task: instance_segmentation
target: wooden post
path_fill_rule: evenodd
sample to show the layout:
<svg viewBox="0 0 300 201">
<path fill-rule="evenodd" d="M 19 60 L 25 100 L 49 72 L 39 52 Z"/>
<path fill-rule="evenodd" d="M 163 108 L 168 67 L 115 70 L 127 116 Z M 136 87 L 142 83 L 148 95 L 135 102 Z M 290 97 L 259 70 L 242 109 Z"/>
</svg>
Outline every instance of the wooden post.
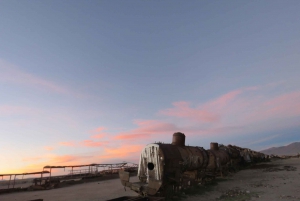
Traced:
<svg viewBox="0 0 300 201">
<path fill-rule="evenodd" d="M 13 189 L 15 185 L 16 174 L 14 178 Z"/>
<path fill-rule="evenodd" d="M 50 174 L 49 181 L 49 185 L 51 182 L 51 174 L 52 168 L 50 168 Z"/>
<path fill-rule="evenodd" d="M 11 180 L 11 176 L 13 175 L 10 175 L 10 179 L 8 184 L 8 188 L 9 190 Z"/>
</svg>

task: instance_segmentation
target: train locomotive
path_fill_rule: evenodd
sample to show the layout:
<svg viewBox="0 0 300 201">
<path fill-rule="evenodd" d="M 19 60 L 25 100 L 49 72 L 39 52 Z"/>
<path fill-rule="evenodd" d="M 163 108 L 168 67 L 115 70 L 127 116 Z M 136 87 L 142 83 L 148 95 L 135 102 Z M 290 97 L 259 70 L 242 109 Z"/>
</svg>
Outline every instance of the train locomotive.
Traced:
<svg viewBox="0 0 300 201">
<path fill-rule="evenodd" d="M 119 174 L 123 187 L 128 187 L 132 190 L 143 196 L 166 196 L 168 193 L 184 189 L 196 184 L 204 182 L 208 178 L 213 178 L 217 176 L 222 176 L 227 173 L 233 171 L 237 171 L 242 164 L 263 161 L 268 157 L 261 153 L 252 150 L 230 145 L 226 146 L 215 143 L 210 143 L 210 149 L 206 151 L 203 147 L 191 146 L 185 146 L 185 135 L 179 131 L 173 134 L 172 144 L 157 143 L 149 144 L 141 151 L 139 166 L 137 175 L 140 182 L 130 182 L 129 173 L 125 171 L 120 171 Z"/>
</svg>

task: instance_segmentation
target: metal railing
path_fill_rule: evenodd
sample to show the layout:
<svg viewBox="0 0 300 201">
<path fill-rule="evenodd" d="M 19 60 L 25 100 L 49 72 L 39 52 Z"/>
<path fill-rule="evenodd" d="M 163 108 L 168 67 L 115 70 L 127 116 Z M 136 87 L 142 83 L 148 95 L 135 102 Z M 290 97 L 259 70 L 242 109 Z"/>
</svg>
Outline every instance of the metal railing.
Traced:
<svg viewBox="0 0 300 201">
<path fill-rule="evenodd" d="M 95 174 L 99 173 L 97 169 L 81 169 L 77 170 L 69 170 L 69 175 L 75 175 L 90 174 Z"/>
</svg>

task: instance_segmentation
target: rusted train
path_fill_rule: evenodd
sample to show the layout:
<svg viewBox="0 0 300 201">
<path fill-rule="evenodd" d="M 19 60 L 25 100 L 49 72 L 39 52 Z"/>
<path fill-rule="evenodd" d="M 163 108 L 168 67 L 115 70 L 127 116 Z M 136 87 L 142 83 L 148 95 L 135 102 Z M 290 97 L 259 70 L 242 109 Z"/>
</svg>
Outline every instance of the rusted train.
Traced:
<svg viewBox="0 0 300 201">
<path fill-rule="evenodd" d="M 208 178 L 210 178 L 223 175 L 229 172 L 238 170 L 243 164 L 247 163 L 263 161 L 268 157 L 264 154 L 248 149 L 230 145 L 226 146 L 215 143 L 211 143 L 209 151 L 201 147 L 185 146 L 185 134 L 178 132 L 173 134 L 172 144 L 155 143 L 147 145 L 141 152 L 138 173 L 139 182 L 131 183 L 129 180 L 129 173 L 125 171 L 120 171 L 119 174 L 123 186 L 128 187 L 132 190 L 143 196 L 165 196 L 169 193 L 183 189 L 189 186 L 204 182 Z"/>
</svg>

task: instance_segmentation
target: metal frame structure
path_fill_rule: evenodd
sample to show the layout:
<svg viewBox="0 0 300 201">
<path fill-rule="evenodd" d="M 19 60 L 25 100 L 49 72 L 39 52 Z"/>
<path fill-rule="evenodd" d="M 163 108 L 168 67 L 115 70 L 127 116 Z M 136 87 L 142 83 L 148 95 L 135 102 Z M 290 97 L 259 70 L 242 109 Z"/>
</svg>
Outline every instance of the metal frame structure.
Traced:
<svg viewBox="0 0 300 201">
<path fill-rule="evenodd" d="M 24 175 L 31 175 L 40 174 L 40 177 L 33 178 L 34 186 L 42 186 L 46 189 L 47 186 L 54 184 L 62 180 L 75 179 L 87 177 L 96 177 L 106 173 L 112 174 L 116 171 L 123 169 L 127 169 L 128 170 L 132 169 L 137 171 L 138 165 L 133 163 L 125 162 L 120 163 L 110 164 L 97 164 L 95 163 L 83 165 L 56 166 L 52 166 L 48 165 L 43 167 L 43 171 L 37 172 L 22 173 L 6 174 L 0 174 L 0 178 L 9 177 L 7 187 L 0 191 L 4 192 L 9 191 L 15 188 L 16 178 L 21 175 L 23 180 Z M 69 173 L 64 175 L 56 176 L 52 176 L 52 169 L 58 169 L 60 168 L 70 168 Z M 74 170 L 74 168 L 80 168 L 83 167 L 88 167 L 88 169 L 82 170 Z M 104 168 L 104 170 L 98 171 L 98 168 Z M 48 174 L 50 175 L 43 175 Z M 52 178 L 52 183 L 51 181 Z"/>
<path fill-rule="evenodd" d="M 12 179 L 12 175 L 13 177 L 14 175 L 13 184 L 12 190 L 13 189 L 15 185 L 15 181 L 17 176 L 21 175 L 23 176 L 22 178 L 23 180 L 24 175 L 30 175 L 41 174 L 41 179 L 43 176 L 43 174 L 47 174 L 51 172 L 48 171 L 44 171 L 44 170 L 40 172 L 35 172 L 23 173 L 7 174 L 0 174 L 0 178 L 1 176 L 3 181 L 3 177 L 7 176 L 11 177 L 10 178 L 8 182 L 8 186 L 7 189 L 9 189 Z"/>
<path fill-rule="evenodd" d="M 49 181 L 51 181 L 52 173 L 52 169 L 60 169 L 71 168 L 69 176 L 70 175 L 77 175 L 73 173 L 75 172 L 78 171 L 73 169 L 75 168 L 86 167 L 90 168 L 84 173 L 86 174 L 91 174 L 100 173 L 102 172 L 98 172 L 98 168 L 107 168 L 109 169 L 108 172 L 113 173 L 113 170 L 118 170 L 128 168 L 138 168 L 138 165 L 133 163 L 125 162 L 121 162 L 123 163 L 107 164 L 97 164 L 95 163 L 83 165 L 78 165 L 60 166 L 45 166 L 43 167 L 43 171 L 45 171 L 45 169 L 48 169 L 50 175 L 49 176 Z M 92 172 L 92 167 L 96 167 L 96 171 Z M 41 176 L 41 180 L 43 179 Z M 103 171 L 107 172 L 106 170 Z M 81 171 L 80 174 L 81 176 Z"/>
</svg>

